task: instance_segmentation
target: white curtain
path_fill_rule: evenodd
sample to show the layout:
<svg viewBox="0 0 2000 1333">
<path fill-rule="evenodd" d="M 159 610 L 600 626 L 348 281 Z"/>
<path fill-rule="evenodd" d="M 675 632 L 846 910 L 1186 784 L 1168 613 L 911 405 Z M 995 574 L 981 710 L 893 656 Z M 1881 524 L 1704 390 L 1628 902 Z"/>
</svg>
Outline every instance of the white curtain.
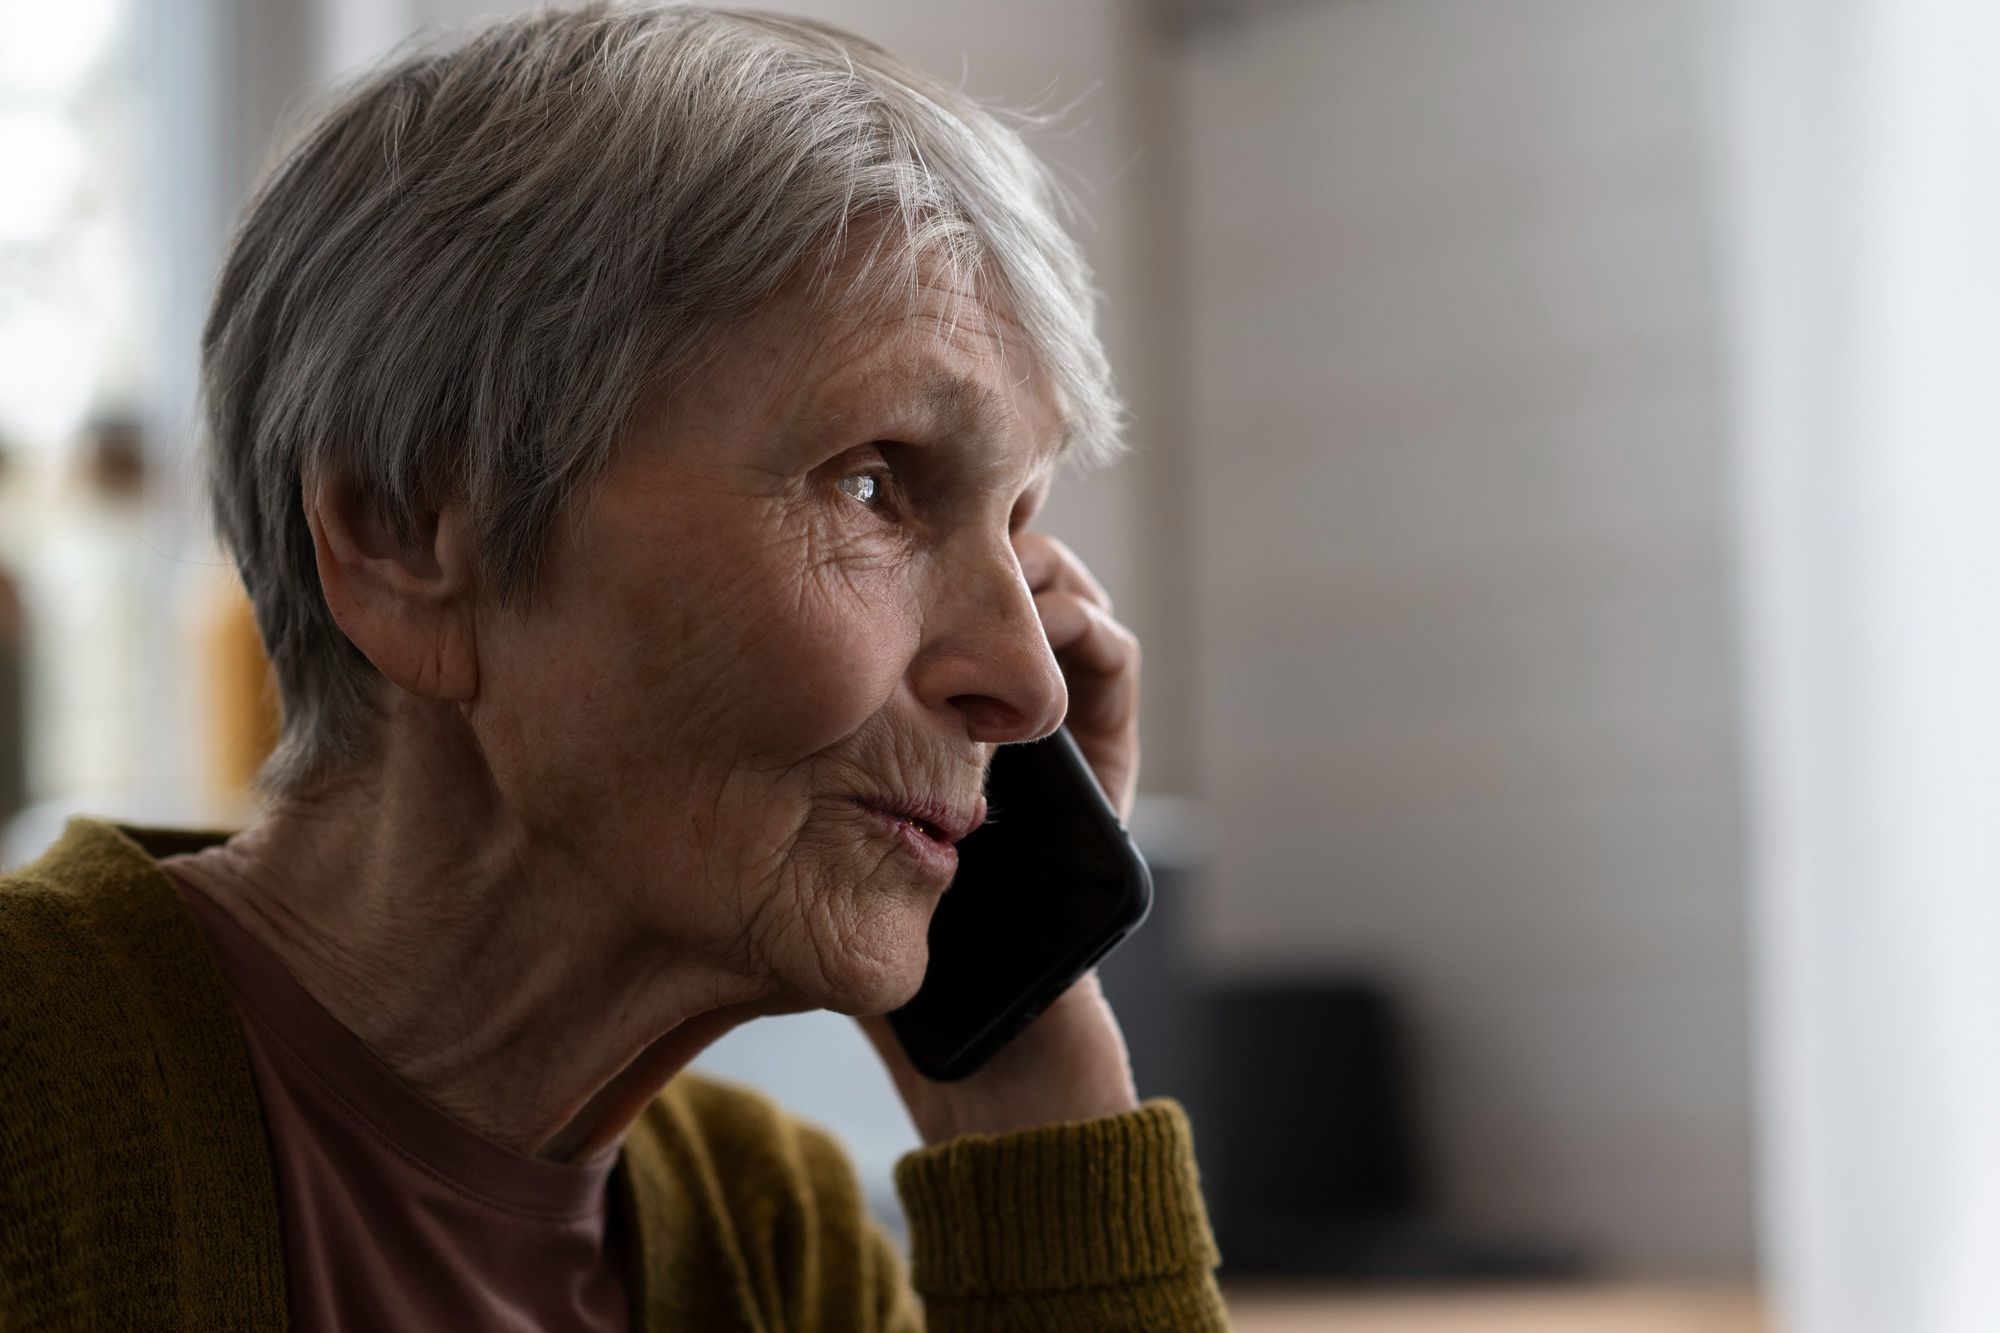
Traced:
<svg viewBox="0 0 2000 1333">
<path fill-rule="evenodd" d="M 1717 0 L 1718 142 L 1726 172 L 1719 232 L 1735 317 L 1746 715 L 1751 780 L 1765 1259 L 1778 1326 L 1793 1333 L 1987 1333 L 2000 1328 L 2000 11 L 1994 0 Z"/>
</svg>

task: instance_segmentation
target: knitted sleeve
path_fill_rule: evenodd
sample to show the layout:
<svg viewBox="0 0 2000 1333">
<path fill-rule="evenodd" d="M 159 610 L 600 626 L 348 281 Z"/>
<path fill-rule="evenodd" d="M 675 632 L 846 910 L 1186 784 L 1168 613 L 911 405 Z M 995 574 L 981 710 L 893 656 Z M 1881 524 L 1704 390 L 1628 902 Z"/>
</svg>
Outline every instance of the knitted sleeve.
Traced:
<svg viewBox="0 0 2000 1333">
<path fill-rule="evenodd" d="M 1200 1194 L 1188 1121 L 1178 1103 L 1156 1099 L 1127 1114 L 990 1136 L 970 1135 L 910 1153 L 898 1164 L 896 1182 L 912 1232 L 909 1262 L 870 1215 L 851 1161 L 834 1137 L 752 1090 L 688 1072 L 673 1080 L 626 1139 L 625 1154 L 639 1243 L 634 1274 L 638 1330 L 785 1328 L 884 1333 L 1227 1333 L 1226 1315 L 1211 1272 L 1218 1259 Z"/>
<path fill-rule="evenodd" d="M 870 1285 L 876 1294 L 876 1305 L 866 1326 L 873 1333 L 925 1333 L 924 1315 L 912 1288 L 901 1253 L 887 1232 L 871 1220 L 868 1224 L 867 1255 L 871 1278 Z"/>
<path fill-rule="evenodd" d="M 912 1281 L 922 1300 L 929 1333 L 997 1333 L 1031 1328 L 1052 1333 L 1199 1333 L 1228 1329 L 1225 1309 L 1212 1273 L 1218 1257 L 1201 1198 L 1188 1120 L 1177 1102 L 1155 1098 L 1128 1114 L 996 1135 L 969 1135 L 911 1153 L 899 1163 L 895 1179 L 911 1226 Z"/>
</svg>

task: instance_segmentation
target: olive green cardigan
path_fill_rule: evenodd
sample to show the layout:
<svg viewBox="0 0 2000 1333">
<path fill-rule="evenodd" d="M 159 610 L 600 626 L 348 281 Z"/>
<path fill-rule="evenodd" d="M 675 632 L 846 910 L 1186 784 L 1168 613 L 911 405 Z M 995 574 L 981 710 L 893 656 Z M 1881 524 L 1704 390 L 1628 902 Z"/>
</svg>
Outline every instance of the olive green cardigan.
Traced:
<svg viewBox="0 0 2000 1333">
<path fill-rule="evenodd" d="M 285 1260 L 274 1173 L 242 1030 L 197 924 L 154 858 L 209 845 L 222 835 L 133 829 L 77 819 L 42 860 L 0 881 L 0 1330 L 126 1329 L 277 1330 L 288 1325 Z M 851 1168 L 835 1141 L 750 1091 L 685 1073 L 668 1085 L 627 1133 L 619 1206 L 634 1239 L 628 1282 L 636 1330 L 911 1331 L 1217 1330 L 1226 1328 L 1186 1118 L 1164 1099 L 1121 1116 L 990 1137 L 972 1136 L 908 1154 L 896 1170 L 914 1241 L 910 1271 L 866 1212 Z"/>
</svg>

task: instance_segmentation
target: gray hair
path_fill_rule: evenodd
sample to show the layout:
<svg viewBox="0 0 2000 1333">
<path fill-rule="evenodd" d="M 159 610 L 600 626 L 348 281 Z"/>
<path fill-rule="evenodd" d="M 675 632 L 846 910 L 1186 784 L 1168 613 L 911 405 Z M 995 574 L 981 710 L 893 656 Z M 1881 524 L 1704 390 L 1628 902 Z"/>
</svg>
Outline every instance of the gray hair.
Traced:
<svg viewBox="0 0 2000 1333">
<path fill-rule="evenodd" d="M 202 342 L 209 470 L 215 518 L 251 598 L 284 706 L 281 739 L 259 782 L 268 793 L 298 793 L 348 772 L 371 752 L 382 708 L 380 676 L 335 624 L 319 584 L 301 488 L 316 476 L 341 475 L 404 537 L 443 499 L 465 501 L 485 585 L 502 602 L 527 597 L 553 523 L 601 472 L 639 406 L 693 367 L 727 327 L 803 276 L 815 300 L 908 300 L 921 264 L 941 261 L 1004 304 L 1057 389 L 1073 459 L 1093 465 L 1118 453 L 1122 413 L 1093 323 L 1095 293 L 1083 258 L 1054 215 L 1064 196 L 1017 132 L 1036 118 L 987 108 L 849 33 L 801 19 L 677 6 L 548 11 L 497 23 L 450 47 L 403 52 L 323 108 L 259 187 L 231 242 Z M 836 259 L 867 245 L 850 286 L 827 290 Z"/>
</svg>

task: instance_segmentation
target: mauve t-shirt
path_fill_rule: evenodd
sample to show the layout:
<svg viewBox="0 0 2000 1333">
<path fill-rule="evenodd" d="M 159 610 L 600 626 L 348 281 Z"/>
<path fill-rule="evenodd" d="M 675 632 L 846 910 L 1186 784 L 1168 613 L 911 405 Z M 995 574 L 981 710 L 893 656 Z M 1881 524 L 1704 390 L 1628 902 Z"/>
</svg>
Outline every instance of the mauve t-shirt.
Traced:
<svg viewBox="0 0 2000 1333">
<path fill-rule="evenodd" d="M 299 985 L 281 961 L 208 896 L 179 874 L 169 875 L 194 911 L 242 1018 L 274 1157 L 294 1328 L 301 1333 L 447 1329 L 625 1333 L 630 1322 L 624 1275 L 625 1239 L 611 1196 L 618 1146 L 572 1164 L 530 1157 L 492 1142 L 419 1095 Z"/>
</svg>

